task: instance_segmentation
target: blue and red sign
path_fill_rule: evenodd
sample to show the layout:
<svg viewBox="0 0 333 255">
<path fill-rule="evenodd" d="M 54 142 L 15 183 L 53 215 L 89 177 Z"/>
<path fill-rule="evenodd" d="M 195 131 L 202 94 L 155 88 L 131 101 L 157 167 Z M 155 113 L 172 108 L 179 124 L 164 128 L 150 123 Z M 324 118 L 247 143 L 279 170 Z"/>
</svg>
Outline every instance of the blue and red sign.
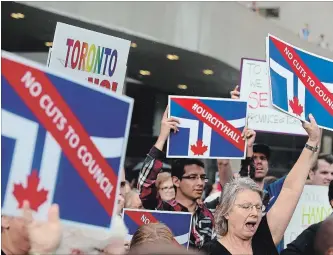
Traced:
<svg viewBox="0 0 333 255">
<path fill-rule="evenodd" d="M 267 63 L 269 63 L 269 68 L 272 96 L 272 102 L 273 106 L 301 120 L 308 120 L 308 115 L 312 113 L 320 127 L 333 131 L 333 61 L 310 53 L 293 46 L 275 37 L 270 35 L 267 40 Z"/>
<path fill-rule="evenodd" d="M 179 132 L 170 134 L 167 151 L 167 157 L 180 158 L 245 158 L 245 142 L 241 136 L 243 130 L 246 124 L 247 110 L 247 102 L 239 100 L 197 97 L 169 96 L 169 115 L 178 119 L 180 123 L 179 127 Z"/>
<path fill-rule="evenodd" d="M 160 222 L 165 224 L 169 228 L 173 234 L 176 241 L 180 244 L 188 247 L 189 243 L 190 234 L 191 230 L 192 214 L 187 212 L 174 212 L 160 211 L 144 210 L 124 209 L 123 214 L 123 219 L 129 231 L 127 241 L 131 240 L 134 234 L 139 227 L 145 224 L 154 223 Z"/>
<path fill-rule="evenodd" d="M 124 161 L 133 104 L 133 100 L 127 97 L 109 93 L 100 88 L 78 83 L 62 77 L 32 62 L 19 58 L 14 55 L 2 52 L 2 75 L 1 79 L 2 97 L 2 128 L 1 132 L 2 150 L 1 174 L 2 180 L 1 191 L 2 213 L 16 216 L 21 214 L 20 209 L 24 200 L 28 200 L 38 218 L 45 218 L 49 207 L 53 203 L 59 204 L 63 220 L 102 227 L 109 227 L 116 203 L 118 176 Z"/>
</svg>

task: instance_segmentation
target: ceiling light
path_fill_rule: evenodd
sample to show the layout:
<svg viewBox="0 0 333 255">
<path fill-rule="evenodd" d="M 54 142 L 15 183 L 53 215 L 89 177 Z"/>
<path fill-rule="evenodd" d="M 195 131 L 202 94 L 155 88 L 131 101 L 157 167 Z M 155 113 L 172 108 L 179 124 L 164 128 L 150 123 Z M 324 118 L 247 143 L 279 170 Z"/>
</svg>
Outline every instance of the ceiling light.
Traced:
<svg viewBox="0 0 333 255">
<path fill-rule="evenodd" d="M 179 56 L 177 55 L 172 54 L 168 54 L 167 57 L 169 60 L 179 60 Z"/>
<path fill-rule="evenodd" d="M 187 89 L 187 85 L 183 84 L 179 84 L 178 87 L 179 89 L 183 89 L 183 90 Z"/>
<path fill-rule="evenodd" d="M 213 70 L 209 69 L 204 69 L 203 72 L 205 75 L 213 75 L 214 74 Z"/>
<path fill-rule="evenodd" d="M 131 45 L 132 48 L 136 48 L 137 46 L 138 45 L 134 42 L 132 42 Z"/>
<path fill-rule="evenodd" d="M 11 17 L 15 19 L 22 19 L 26 16 L 24 14 L 20 13 L 11 13 Z"/>
<path fill-rule="evenodd" d="M 53 46 L 53 42 L 45 42 L 45 46 L 48 47 L 52 47 Z"/>
<path fill-rule="evenodd" d="M 149 76 L 151 74 L 150 71 L 146 70 L 141 70 L 139 71 L 141 75 L 145 76 Z"/>
</svg>

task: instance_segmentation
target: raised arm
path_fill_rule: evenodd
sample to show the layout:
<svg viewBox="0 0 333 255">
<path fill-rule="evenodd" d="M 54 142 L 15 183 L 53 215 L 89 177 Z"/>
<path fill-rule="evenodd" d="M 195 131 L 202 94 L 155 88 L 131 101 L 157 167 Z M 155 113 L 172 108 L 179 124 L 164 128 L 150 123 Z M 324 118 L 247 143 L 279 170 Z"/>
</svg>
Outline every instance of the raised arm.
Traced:
<svg viewBox="0 0 333 255">
<path fill-rule="evenodd" d="M 160 134 L 157 141 L 148 154 L 146 158 L 140 171 L 138 183 L 138 189 L 140 193 L 140 197 L 142 204 L 145 209 L 149 209 L 154 210 L 159 206 L 162 201 L 155 185 L 157 176 L 160 172 L 163 165 L 162 160 L 164 157 L 163 148 L 172 128 L 176 133 L 178 130 L 177 126 L 179 122 L 176 118 L 168 118 L 167 114 L 168 112 L 168 106 L 164 113 L 161 123 L 161 129 Z"/>
<path fill-rule="evenodd" d="M 303 123 L 304 128 L 308 134 L 308 140 L 305 147 L 302 152 L 297 161 L 287 176 L 282 187 L 280 194 L 275 203 L 267 214 L 267 221 L 275 244 L 278 244 L 282 238 L 296 207 L 303 190 L 308 174 L 316 155 L 315 148 L 318 150 L 318 146 L 320 142 L 321 132 L 313 116 L 309 114 L 310 123 Z"/>
</svg>

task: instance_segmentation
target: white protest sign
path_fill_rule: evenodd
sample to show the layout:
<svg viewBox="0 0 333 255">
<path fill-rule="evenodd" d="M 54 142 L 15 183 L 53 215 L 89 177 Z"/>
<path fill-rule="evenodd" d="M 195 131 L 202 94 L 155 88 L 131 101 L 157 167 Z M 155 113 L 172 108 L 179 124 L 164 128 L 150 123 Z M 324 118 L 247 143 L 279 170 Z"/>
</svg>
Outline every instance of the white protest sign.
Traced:
<svg viewBox="0 0 333 255">
<path fill-rule="evenodd" d="M 122 94 L 126 74 L 127 62 L 130 46 L 130 41 L 122 39 L 81 28 L 58 22 L 56 28 L 52 50 L 48 64 L 49 68 L 63 73 L 75 78 L 88 81 L 94 86 L 101 86 L 117 93 Z"/>
<path fill-rule="evenodd" d="M 240 99 L 248 102 L 248 127 L 257 131 L 260 131 L 274 133 L 282 133 L 298 135 L 306 135 L 306 133 L 302 127 L 301 122 L 297 119 L 273 108 L 271 101 L 271 95 L 268 76 L 268 68 L 265 61 L 242 58 L 241 67 Z"/>
<path fill-rule="evenodd" d="M 328 196 L 328 186 L 306 185 L 301 196 L 293 215 L 287 228 L 284 235 L 284 243 L 285 247 L 290 243 L 296 239 L 298 235 L 311 225 L 319 222 L 324 220 L 332 213 L 332 209 L 329 203 Z"/>
</svg>

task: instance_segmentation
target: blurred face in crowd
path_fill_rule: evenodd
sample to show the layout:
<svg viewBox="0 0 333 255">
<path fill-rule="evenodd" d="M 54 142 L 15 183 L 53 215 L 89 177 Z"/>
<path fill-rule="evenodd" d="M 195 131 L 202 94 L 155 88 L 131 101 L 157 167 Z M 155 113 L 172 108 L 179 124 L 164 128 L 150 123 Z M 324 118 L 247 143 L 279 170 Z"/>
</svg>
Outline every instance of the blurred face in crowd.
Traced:
<svg viewBox="0 0 333 255">
<path fill-rule="evenodd" d="M 311 170 L 309 174 L 310 180 L 311 180 L 311 184 L 316 185 L 324 185 L 328 186 L 331 180 L 332 182 L 333 178 L 333 164 L 329 164 L 329 163 L 322 159 L 319 159 L 317 163 L 317 169 L 313 171 Z"/>
<path fill-rule="evenodd" d="M 200 199 L 203 193 L 206 180 L 206 176 L 204 168 L 200 166 L 195 164 L 190 164 L 192 165 L 186 165 L 184 168 L 184 173 L 180 180 L 176 177 L 174 177 L 173 181 L 174 185 L 178 188 L 177 192 L 181 192 L 182 194 L 183 195 L 189 199 L 194 200 Z"/>
<path fill-rule="evenodd" d="M 255 179 L 261 181 L 267 175 L 268 171 L 268 161 L 266 155 L 262 153 L 256 152 L 253 155 L 254 162 L 255 168 Z"/>
<path fill-rule="evenodd" d="M 30 244 L 27 230 L 25 224 L 24 219 L 20 217 L 14 217 L 2 216 L 1 225 L 2 228 L 1 231 L 2 250 L 8 255 L 13 254 L 13 255 L 18 254 L 27 254 L 30 249 Z"/>
<path fill-rule="evenodd" d="M 163 201 L 169 201 L 175 198 L 175 190 L 173 184 L 171 176 L 170 178 L 160 184 L 159 191 L 160 196 Z"/>
<path fill-rule="evenodd" d="M 231 210 L 225 217 L 228 221 L 228 233 L 234 235 L 243 240 L 248 240 L 253 237 L 256 232 L 262 217 L 262 201 L 260 196 L 257 192 L 250 190 L 243 190 L 238 193 L 236 197 L 235 202 Z"/>
<path fill-rule="evenodd" d="M 224 185 L 224 182 L 227 182 L 232 176 L 232 171 L 229 159 L 217 159 L 217 162 L 219 177 L 221 185 Z"/>
<path fill-rule="evenodd" d="M 142 203 L 138 193 L 137 193 L 134 191 L 130 191 L 125 197 L 125 208 L 138 209 L 143 209 Z"/>
</svg>

